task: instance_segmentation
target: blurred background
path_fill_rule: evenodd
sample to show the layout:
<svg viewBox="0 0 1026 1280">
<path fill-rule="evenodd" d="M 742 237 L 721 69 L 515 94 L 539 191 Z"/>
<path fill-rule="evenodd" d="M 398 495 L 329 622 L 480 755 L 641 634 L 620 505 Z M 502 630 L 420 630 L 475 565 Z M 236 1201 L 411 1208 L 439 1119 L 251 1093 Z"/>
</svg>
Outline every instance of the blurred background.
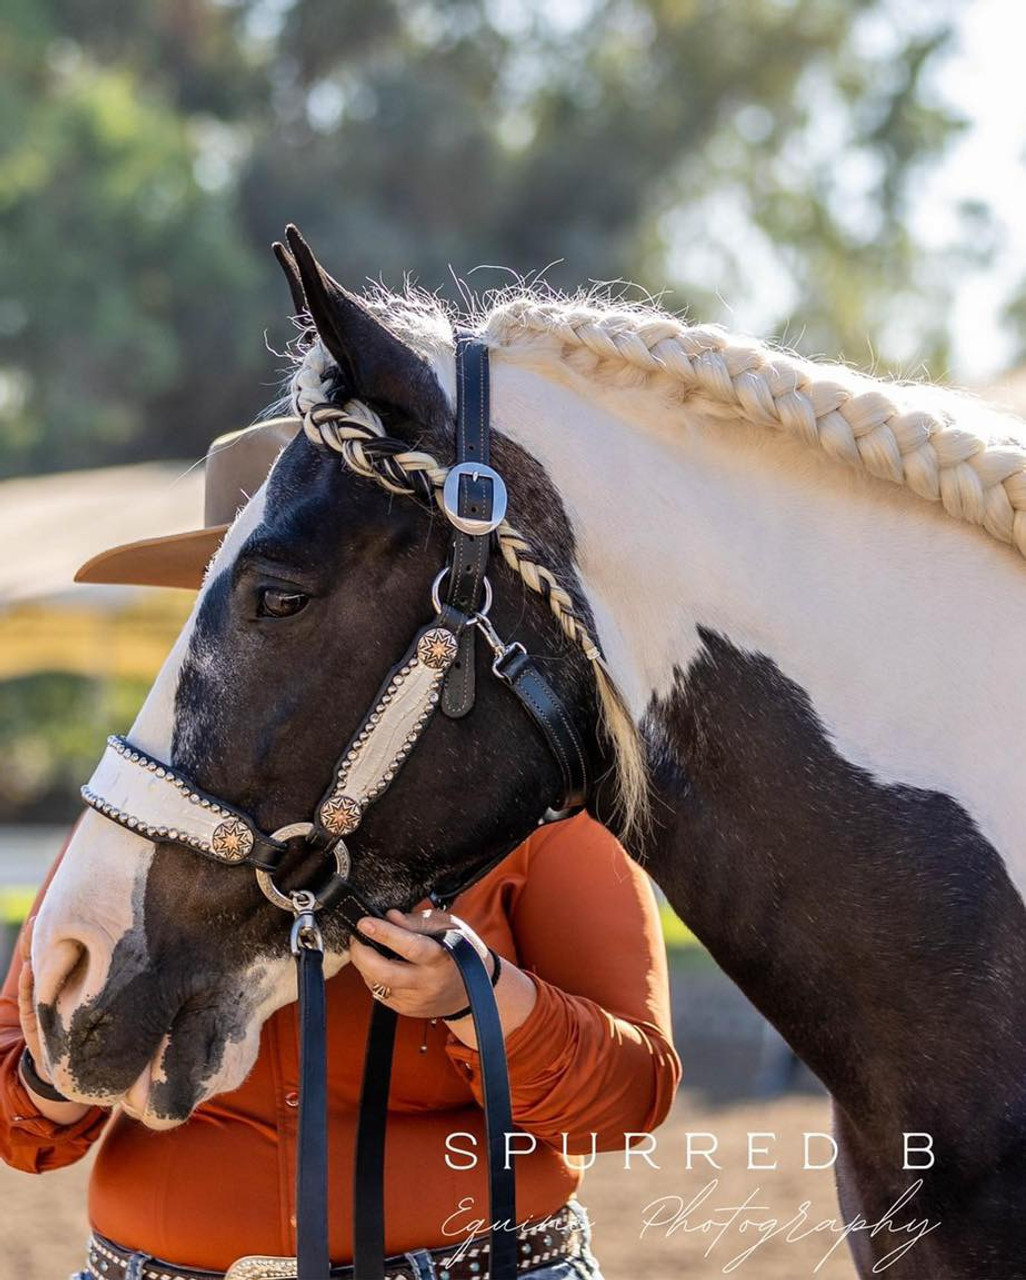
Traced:
<svg viewBox="0 0 1026 1280">
<path fill-rule="evenodd" d="M 9 941 L 61 839 L 107 732 L 126 729 L 191 603 L 187 592 L 71 586 L 76 565 L 104 545 L 199 524 L 203 477 L 194 464 L 215 434 L 247 424 L 277 394 L 292 329 L 286 288 L 267 248 L 292 219 L 344 283 L 414 281 L 455 301 L 527 276 L 570 290 L 593 281 L 629 281 L 673 309 L 871 368 L 964 383 L 1023 406 L 1026 380 L 1015 371 L 1026 350 L 1026 97 L 1019 92 L 1026 13 L 1012 0 L 315 0 L 0 0 L 0 642 L 0 918 Z M 691 1085 L 711 1106 L 811 1086 L 750 1009 L 668 916 L 679 998 L 679 1029 Z"/>
</svg>

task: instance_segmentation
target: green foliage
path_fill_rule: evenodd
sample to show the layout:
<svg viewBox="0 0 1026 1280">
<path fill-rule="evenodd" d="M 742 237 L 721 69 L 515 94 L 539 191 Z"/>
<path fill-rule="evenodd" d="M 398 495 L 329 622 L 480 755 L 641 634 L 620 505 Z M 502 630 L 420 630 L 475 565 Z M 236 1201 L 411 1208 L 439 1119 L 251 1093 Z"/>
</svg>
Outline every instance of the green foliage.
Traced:
<svg viewBox="0 0 1026 1280">
<path fill-rule="evenodd" d="M 916 27 L 895 0 L 578 0 L 572 5 L 473 0 L 175 0 L 7 0 L 0 36 L 0 474 L 201 452 L 213 433 L 243 423 L 274 395 L 275 362 L 262 347 L 288 341 L 287 296 L 266 249 L 288 220 L 297 220 L 340 277 L 357 285 L 368 275 L 395 284 L 410 270 L 428 287 L 454 289 L 449 270 L 465 276 L 484 262 L 527 274 L 544 267 L 556 285 L 629 277 L 708 318 L 730 318 L 719 299 L 768 290 L 767 328 L 823 350 L 865 358 L 868 334 L 883 335 L 882 357 L 906 354 L 909 333 L 918 352 L 943 360 L 953 261 L 918 255 L 907 228 L 910 194 L 922 166 L 939 155 L 960 124 L 930 96 L 927 73 L 943 55 L 949 33 L 944 2 Z M 493 269 L 468 276 L 476 290 L 509 279 Z M 904 330 L 888 349 L 892 308 Z"/>
<path fill-rule="evenodd" d="M 56 823 L 72 821 L 82 809 L 77 790 L 102 753 L 107 733 L 126 730 L 146 695 L 149 681 L 116 679 L 105 683 L 77 675 L 49 673 L 0 682 L 0 758 L 5 763 L 0 773 L 0 824 L 35 820 Z"/>
</svg>

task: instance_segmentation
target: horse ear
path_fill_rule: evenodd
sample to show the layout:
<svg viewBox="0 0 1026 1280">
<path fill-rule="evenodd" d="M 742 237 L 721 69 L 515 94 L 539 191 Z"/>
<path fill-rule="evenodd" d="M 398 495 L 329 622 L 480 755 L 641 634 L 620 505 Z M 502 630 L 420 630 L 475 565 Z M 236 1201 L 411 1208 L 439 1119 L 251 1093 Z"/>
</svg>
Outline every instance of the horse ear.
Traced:
<svg viewBox="0 0 1026 1280">
<path fill-rule="evenodd" d="M 297 287 L 323 344 L 339 366 L 353 394 L 398 411 L 403 416 L 426 426 L 443 428 L 450 416 L 445 396 L 429 364 L 382 323 L 361 300 L 346 290 L 321 267 L 297 228 L 290 224 L 286 229 L 287 248 L 275 245 L 275 252 L 287 276 L 295 301 Z"/>
<path fill-rule="evenodd" d="M 293 304 L 293 314 L 297 317 L 302 317 L 306 311 L 306 300 L 296 261 L 291 253 L 281 242 L 275 241 L 272 245 L 272 250 L 287 279 Z"/>
</svg>

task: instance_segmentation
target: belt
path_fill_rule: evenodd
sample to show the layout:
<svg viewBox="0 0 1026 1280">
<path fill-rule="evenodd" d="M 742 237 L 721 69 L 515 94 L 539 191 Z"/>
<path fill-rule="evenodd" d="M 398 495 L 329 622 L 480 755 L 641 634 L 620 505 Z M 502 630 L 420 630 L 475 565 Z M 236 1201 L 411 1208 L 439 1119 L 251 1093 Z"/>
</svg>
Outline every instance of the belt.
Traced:
<svg viewBox="0 0 1026 1280">
<path fill-rule="evenodd" d="M 179 1266 L 120 1246 L 95 1232 L 89 1242 L 86 1274 L 93 1280 L 296 1280 L 296 1258 L 255 1255 L 239 1259 L 225 1273 Z M 385 1258 L 386 1280 L 483 1280 L 490 1272 L 489 1237 L 483 1236 L 437 1248 L 417 1250 Z M 520 1275 L 562 1259 L 580 1256 L 582 1245 L 581 1223 L 574 1209 L 566 1205 L 548 1217 L 520 1225 L 516 1231 L 517 1270 Z M 331 1280 L 355 1280 L 352 1265 L 331 1268 Z"/>
</svg>

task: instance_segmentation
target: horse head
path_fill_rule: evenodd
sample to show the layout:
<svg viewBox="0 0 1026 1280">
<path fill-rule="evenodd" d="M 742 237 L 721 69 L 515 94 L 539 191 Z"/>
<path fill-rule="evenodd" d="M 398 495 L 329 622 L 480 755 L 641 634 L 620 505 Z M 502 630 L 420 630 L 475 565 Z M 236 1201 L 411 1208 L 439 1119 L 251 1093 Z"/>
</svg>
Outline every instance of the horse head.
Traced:
<svg viewBox="0 0 1026 1280">
<path fill-rule="evenodd" d="M 188 776 L 201 790 L 246 813 L 264 833 L 310 817 L 386 674 L 432 615 L 432 583 L 447 560 L 451 531 L 432 500 L 397 496 L 388 475 L 361 474 L 321 437 L 308 421 L 280 455 L 264 485 L 241 511 L 211 564 L 193 610 L 128 736 L 133 746 Z M 33 949 L 37 1003 L 46 1059 L 60 1090 L 84 1102 L 121 1105 L 153 1128 L 179 1123 L 204 1099 L 239 1086 L 255 1060 L 263 1021 L 295 996 L 287 918 L 266 901 L 249 866 L 227 866 L 202 858 L 172 837 L 119 827 L 88 811 L 69 844 L 36 922 Z M 461 875 L 522 841 L 561 795 L 561 772 L 536 727 L 489 669 L 491 654 L 478 642 L 475 707 L 462 719 L 436 714 L 385 796 L 371 807 L 350 846 L 352 887 L 373 910 L 414 907 L 443 878 Z M 346 292 L 320 268 L 299 235 L 290 229 L 290 250 L 279 249 L 298 309 L 310 315 L 321 360 L 302 366 L 300 407 L 321 403 L 363 413 L 417 457 L 452 457 L 454 348 L 450 332 L 417 333 L 417 315 L 392 319 Z M 512 440 L 494 438 L 493 462 L 506 481 L 522 535 L 516 556 L 492 558 L 493 625 L 534 655 L 586 742 L 593 777 L 607 766 L 598 728 L 593 667 L 567 619 L 590 623 L 575 577 L 570 523 L 542 468 Z M 345 964 L 351 926 L 329 909 L 321 919 L 330 973 Z M 307 883 L 317 854 L 298 840 L 275 876 L 283 890 Z M 545 574 L 525 586 L 525 568 L 544 553 Z"/>
</svg>

